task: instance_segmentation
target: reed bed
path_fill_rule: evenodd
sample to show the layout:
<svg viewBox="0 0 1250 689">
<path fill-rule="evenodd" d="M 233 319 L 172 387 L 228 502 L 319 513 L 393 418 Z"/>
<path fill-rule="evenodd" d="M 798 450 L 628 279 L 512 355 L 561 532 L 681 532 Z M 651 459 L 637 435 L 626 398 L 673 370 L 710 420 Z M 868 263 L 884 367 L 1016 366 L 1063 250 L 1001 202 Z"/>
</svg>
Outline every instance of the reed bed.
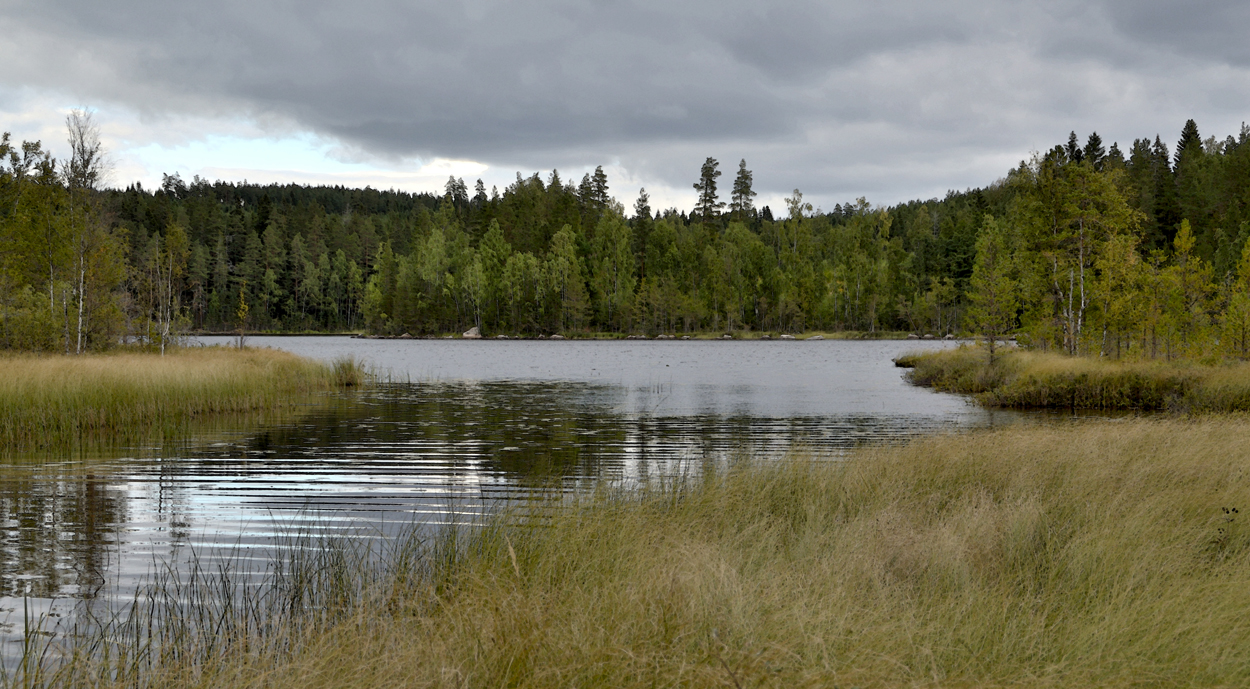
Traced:
<svg viewBox="0 0 1250 689">
<path fill-rule="evenodd" d="M 0 447 L 6 455 L 98 441 L 120 440 L 157 431 L 180 429 L 189 421 L 209 415 L 274 409 L 297 402 L 310 393 L 364 384 L 369 375 L 359 361 L 346 360 L 327 365 L 275 350 L 212 348 L 188 348 L 163 356 L 147 353 L 117 353 L 74 357 L 58 356 L 10 355 L 0 358 Z"/>
<path fill-rule="evenodd" d="M 909 374 L 912 382 L 945 391 L 975 395 L 982 404 L 995 407 L 1206 412 L 1250 411 L 1250 363 L 1242 362 L 1206 365 L 1190 361 L 1124 361 L 1017 350 L 1002 351 L 990 365 L 985 348 L 965 346 L 954 349 L 906 355 L 896 360 L 897 365 L 913 369 Z"/>
<path fill-rule="evenodd" d="M 1250 676 L 1250 531 L 1242 514 L 1250 505 L 1250 422 L 1243 418 L 1203 417 L 1032 426 L 924 439 L 904 446 L 862 450 L 839 464 L 797 457 L 778 463 L 750 462 L 629 491 L 607 488 L 571 504 L 565 501 L 428 542 L 408 539 L 379 559 L 310 555 L 297 567 L 287 560 L 275 595 L 250 618 L 279 620 L 275 628 L 180 607 L 177 614 L 145 612 L 129 628 L 146 629 L 145 619 L 192 621 L 139 663 L 130 655 L 73 655 L 71 665 L 36 664 L 46 686 L 324 687 L 791 686 L 1247 686 Z M 12 686 L 40 686 L 23 674 L 8 675 Z M 113 636 L 123 649 L 136 646 L 134 633 Z M 336 546 L 300 552 L 336 553 Z"/>
</svg>

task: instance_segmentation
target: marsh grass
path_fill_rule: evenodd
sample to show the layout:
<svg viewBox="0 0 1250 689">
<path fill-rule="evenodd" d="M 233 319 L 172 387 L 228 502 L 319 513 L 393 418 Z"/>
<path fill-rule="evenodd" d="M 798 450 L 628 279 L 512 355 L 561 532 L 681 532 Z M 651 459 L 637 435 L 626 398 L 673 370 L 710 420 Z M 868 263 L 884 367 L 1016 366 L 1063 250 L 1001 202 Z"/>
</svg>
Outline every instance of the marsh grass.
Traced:
<svg viewBox="0 0 1250 689">
<path fill-rule="evenodd" d="M 1250 363 L 1229 363 L 1206 365 L 1190 361 L 1121 361 L 1026 351 L 1002 351 L 991 366 L 984 348 L 967 346 L 942 351 L 910 354 L 895 360 L 898 365 L 912 369 L 908 376 L 912 382 L 945 391 L 975 395 L 981 404 L 998 407 L 1207 412 L 1250 411 Z"/>
<path fill-rule="evenodd" d="M 223 414 L 271 411 L 295 404 L 320 391 L 363 385 L 370 377 L 360 361 L 345 360 L 326 365 L 280 351 L 221 348 L 179 349 L 163 357 L 147 353 L 117 353 L 77 357 L 18 355 L 0 357 L 0 452 L 7 456 L 50 448 L 61 449 L 87 443 L 106 444 L 150 437 L 154 434 L 182 432 L 192 420 Z"/>
<path fill-rule="evenodd" d="M 556 502 L 429 541 L 402 539 L 381 558 L 352 557 L 350 544 L 305 545 L 274 568 L 270 597 L 240 618 L 219 613 L 220 574 L 201 579 L 205 596 L 184 605 L 185 593 L 160 600 L 118 637 L 87 636 L 69 665 L 41 664 L 49 686 L 131 686 L 346 687 L 571 686 L 1246 686 L 1250 679 L 1250 532 L 1241 521 L 1250 497 L 1250 421 L 1208 416 L 1201 420 L 1136 420 L 1018 428 L 932 438 L 901 446 L 862 450 L 841 464 L 794 457 L 785 462 L 749 463 L 629 490 L 606 488 L 573 502 Z M 182 630 L 145 647 L 149 623 Z M 100 638 L 117 640 L 103 662 Z M 132 650 L 158 648 L 138 664 Z"/>
</svg>

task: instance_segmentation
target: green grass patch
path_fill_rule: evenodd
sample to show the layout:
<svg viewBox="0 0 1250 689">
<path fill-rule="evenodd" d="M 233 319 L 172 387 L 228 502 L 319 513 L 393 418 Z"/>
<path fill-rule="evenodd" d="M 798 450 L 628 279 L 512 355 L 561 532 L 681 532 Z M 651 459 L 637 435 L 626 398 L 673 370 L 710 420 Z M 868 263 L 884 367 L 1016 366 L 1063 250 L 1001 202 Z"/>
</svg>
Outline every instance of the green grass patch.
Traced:
<svg viewBox="0 0 1250 689">
<path fill-rule="evenodd" d="M 984 347 L 966 347 L 906 355 L 896 360 L 897 365 L 913 369 L 908 373 L 910 381 L 944 391 L 974 395 L 981 404 L 992 407 L 1207 412 L 1250 411 L 1250 363 L 1203 364 L 1190 361 L 1120 361 L 1090 357 L 1077 357 L 1002 348 L 991 365 Z"/>
<path fill-rule="evenodd" d="M 54 355 L 8 355 L 0 359 L 5 375 L 0 378 L 0 447 L 5 455 L 132 437 L 183 428 L 190 421 L 213 415 L 270 410 L 290 405 L 313 393 L 365 384 L 369 377 L 360 361 L 344 360 L 327 365 L 280 351 L 216 347 L 175 350 L 165 356 L 148 353 L 95 354 L 75 357 Z"/>
</svg>

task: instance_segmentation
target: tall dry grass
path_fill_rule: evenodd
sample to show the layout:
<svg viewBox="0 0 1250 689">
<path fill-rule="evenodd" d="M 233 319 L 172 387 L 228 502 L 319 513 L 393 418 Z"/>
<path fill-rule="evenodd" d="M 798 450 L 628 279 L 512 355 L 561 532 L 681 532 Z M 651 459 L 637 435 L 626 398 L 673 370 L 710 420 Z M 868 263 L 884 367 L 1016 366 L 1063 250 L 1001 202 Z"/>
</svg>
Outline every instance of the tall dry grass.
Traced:
<svg viewBox="0 0 1250 689">
<path fill-rule="evenodd" d="M 1243 514 L 1250 504 L 1250 420 L 1209 417 L 1201 421 L 1141 420 L 1017 428 L 917 441 L 905 446 L 861 451 L 843 464 L 796 459 L 770 464 L 743 463 L 724 471 L 635 491 L 604 491 L 583 501 L 464 533 L 455 546 L 429 549 L 390 569 L 389 582 L 337 620 L 282 646 L 234 644 L 216 657 L 170 661 L 127 679 L 130 686 L 345 687 L 790 686 L 1246 686 L 1250 680 L 1250 533 Z"/>
<path fill-rule="evenodd" d="M 148 353 L 99 354 L 78 357 L 25 355 L 0 356 L 0 449 L 10 454 L 89 441 L 109 440 L 162 429 L 175 429 L 190 420 L 212 414 L 269 409 L 296 401 L 303 394 L 363 383 L 367 376 L 359 362 L 343 361 L 330 366 L 274 350 L 211 348 L 178 349 L 163 357 Z"/>
<path fill-rule="evenodd" d="M 1187 412 L 1217 412 L 1250 411 L 1250 362 L 1206 365 L 1191 361 L 1122 361 L 1027 351 L 1003 351 L 991 365 L 982 347 L 961 347 L 955 349 L 908 355 L 896 360 L 900 366 L 912 368 L 909 377 L 913 382 L 946 391 L 975 395 L 982 404 L 1001 407 L 1124 410 L 1163 410 Z"/>
</svg>

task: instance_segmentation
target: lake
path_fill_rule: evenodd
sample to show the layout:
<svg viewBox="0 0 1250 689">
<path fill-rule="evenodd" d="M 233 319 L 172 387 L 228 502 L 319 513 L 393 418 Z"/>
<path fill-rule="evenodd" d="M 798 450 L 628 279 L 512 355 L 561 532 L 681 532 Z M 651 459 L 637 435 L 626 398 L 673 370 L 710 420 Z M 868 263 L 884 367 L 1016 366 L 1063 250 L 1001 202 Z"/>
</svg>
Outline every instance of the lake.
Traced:
<svg viewBox="0 0 1250 689">
<path fill-rule="evenodd" d="M 941 341 L 667 341 L 375 340 L 344 337 L 250 337 L 248 346 L 280 348 L 324 361 L 350 355 L 364 360 L 390 382 L 365 392 L 329 395 L 277 424 L 242 424 L 155 447 L 125 448 L 97 456 L 26 458 L 35 462 L 7 467 L 0 482 L 4 524 L 0 563 L 0 607 L 21 619 L 24 596 L 45 612 L 57 597 L 72 601 L 133 589 L 159 563 L 184 563 L 190 551 L 229 547 L 239 561 L 263 566 L 265 550 L 277 535 L 294 528 L 371 537 L 413 524 L 438 524 L 532 496 L 536 489 L 578 490 L 605 479 L 627 482 L 697 470 L 701 465 L 747 455 L 780 459 L 796 448 L 833 458 L 863 443 L 898 442 L 917 435 L 1016 422 L 1030 415 L 982 410 L 963 398 L 907 385 L 891 359 L 910 350 L 954 346 Z M 200 337 L 193 344 L 227 344 L 232 337 Z"/>
</svg>

